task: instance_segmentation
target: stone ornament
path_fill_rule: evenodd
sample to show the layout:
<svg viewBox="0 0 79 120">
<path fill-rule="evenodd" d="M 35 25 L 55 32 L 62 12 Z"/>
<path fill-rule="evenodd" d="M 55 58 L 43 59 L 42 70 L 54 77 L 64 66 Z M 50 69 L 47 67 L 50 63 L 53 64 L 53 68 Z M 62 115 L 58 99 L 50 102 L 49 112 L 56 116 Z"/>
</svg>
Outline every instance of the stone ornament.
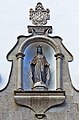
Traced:
<svg viewBox="0 0 79 120">
<path fill-rule="evenodd" d="M 30 15 L 30 20 L 32 20 L 32 22 L 34 25 L 41 26 L 46 24 L 48 22 L 46 21 L 50 19 L 49 11 L 50 13 L 49 9 L 47 9 L 45 10 L 42 4 L 43 3 L 38 2 L 35 8 L 35 11 L 31 8 L 29 12 L 30 13 L 29 17 Z"/>
</svg>

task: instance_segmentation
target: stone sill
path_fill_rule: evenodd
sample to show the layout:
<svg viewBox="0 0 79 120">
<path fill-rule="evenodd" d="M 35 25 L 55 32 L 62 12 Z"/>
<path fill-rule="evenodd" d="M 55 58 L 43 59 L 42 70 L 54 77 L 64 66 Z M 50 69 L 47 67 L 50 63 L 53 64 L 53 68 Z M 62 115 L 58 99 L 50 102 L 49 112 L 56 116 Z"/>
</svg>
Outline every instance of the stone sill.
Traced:
<svg viewBox="0 0 79 120">
<path fill-rule="evenodd" d="M 23 106 L 28 107 L 34 111 L 36 115 L 37 114 L 39 113 L 40 114 L 45 113 L 45 111 L 46 111 L 51 107 L 56 106 L 62 104 L 65 100 L 65 91 L 14 91 L 14 99 L 17 104 Z"/>
</svg>

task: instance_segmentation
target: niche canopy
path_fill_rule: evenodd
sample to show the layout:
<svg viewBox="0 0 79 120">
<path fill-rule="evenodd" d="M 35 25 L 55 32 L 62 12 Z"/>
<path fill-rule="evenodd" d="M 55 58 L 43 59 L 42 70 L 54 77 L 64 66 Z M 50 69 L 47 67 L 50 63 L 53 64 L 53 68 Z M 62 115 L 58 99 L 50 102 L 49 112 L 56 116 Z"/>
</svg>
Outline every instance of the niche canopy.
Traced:
<svg viewBox="0 0 79 120">
<path fill-rule="evenodd" d="M 50 17 L 49 12 L 50 12 L 49 9 L 44 9 L 42 3 L 37 3 L 35 10 L 31 9 L 30 10 L 30 19 L 35 26 L 28 26 L 28 32 L 32 34 L 28 36 L 26 36 L 22 35 L 18 37 L 18 41 L 17 43 L 7 56 L 7 58 L 9 61 L 13 61 L 13 66 L 10 79 L 15 80 L 17 84 L 15 85 L 16 87 L 14 92 L 14 96 L 15 102 L 19 105 L 23 106 L 28 107 L 34 111 L 35 112 L 35 116 L 40 119 L 44 117 L 47 110 L 53 106 L 63 104 L 63 103 L 65 100 L 65 94 L 63 82 L 65 77 L 65 74 L 70 78 L 69 73 L 66 69 L 68 69 L 68 66 L 64 65 L 73 60 L 73 58 L 71 54 L 65 47 L 62 42 L 62 38 L 61 38 L 58 36 L 50 36 L 47 34 L 52 33 L 52 26 L 43 26 L 46 24 Z M 54 84 L 50 81 L 52 81 L 52 77 L 50 76 L 55 76 L 55 78 L 53 80 L 55 81 L 56 85 L 54 90 L 50 90 L 49 87 L 50 84 Z M 24 84 L 26 85 L 27 83 L 29 86 L 28 82 L 30 83 L 31 81 L 31 85 L 30 90 L 25 90 L 24 88 Z M 53 63 L 53 59 L 52 59 L 50 63 L 50 58 L 56 58 L 55 59 L 54 66 L 56 66 L 55 72 L 52 71 L 53 66 L 52 61 Z M 25 78 L 25 81 L 27 82 L 24 83 L 24 76 L 26 75 L 26 70 L 24 69 L 24 65 L 29 67 L 27 68 L 26 66 L 28 78 Z M 26 52 L 26 54 L 25 55 L 25 51 L 29 51 L 28 50 L 28 48 L 32 48 L 34 49 L 29 49 L 30 52 Z M 54 49 L 54 53 L 50 52 Z M 25 58 L 26 60 L 24 64 L 24 62 Z M 26 57 L 29 56 L 28 58 Z M 49 50 L 49 54 L 48 52 Z M 68 77 L 67 78 L 68 81 Z"/>
</svg>

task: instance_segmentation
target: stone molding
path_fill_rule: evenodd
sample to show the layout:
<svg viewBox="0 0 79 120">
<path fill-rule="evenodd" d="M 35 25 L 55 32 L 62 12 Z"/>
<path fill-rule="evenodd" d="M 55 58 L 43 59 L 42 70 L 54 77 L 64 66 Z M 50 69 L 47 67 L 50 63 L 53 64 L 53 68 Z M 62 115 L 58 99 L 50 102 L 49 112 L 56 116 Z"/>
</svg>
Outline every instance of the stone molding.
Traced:
<svg viewBox="0 0 79 120">
<path fill-rule="evenodd" d="M 52 33 L 52 26 L 28 26 L 28 32 L 31 33 L 35 34 L 36 35 L 42 35 L 46 34 L 47 35 Z"/>
</svg>

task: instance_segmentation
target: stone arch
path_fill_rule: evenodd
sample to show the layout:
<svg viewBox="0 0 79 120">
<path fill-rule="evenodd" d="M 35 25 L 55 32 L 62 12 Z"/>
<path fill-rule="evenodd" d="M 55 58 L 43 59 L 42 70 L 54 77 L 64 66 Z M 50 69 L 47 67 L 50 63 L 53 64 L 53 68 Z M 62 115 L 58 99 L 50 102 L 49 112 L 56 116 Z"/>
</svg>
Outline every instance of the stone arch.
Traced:
<svg viewBox="0 0 79 120">
<path fill-rule="evenodd" d="M 56 60 L 56 89 L 62 89 L 62 80 L 61 82 L 62 76 L 61 77 L 62 73 L 62 63 L 61 65 L 62 62 L 61 61 L 63 60 L 64 56 L 61 52 L 61 46 L 60 48 L 59 44 L 56 43 L 53 39 L 46 36 L 34 36 L 30 38 L 27 38 L 21 45 L 18 50 L 18 54 L 17 52 L 16 56 L 18 60 L 18 78 L 17 89 L 21 89 L 24 87 L 22 87 L 23 73 L 23 63 L 24 51 L 27 47 L 28 46 L 33 43 L 38 42 L 43 42 L 48 44 L 55 50 L 56 56 L 55 54 Z"/>
<path fill-rule="evenodd" d="M 19 48 L 18 53 L 20 52 L 24 52 L 25 48 L 29 45 L 35 42 L 42 42 L 49 44 L 55 51 L 57 53 L 61 53 L 61 49 L 59 45 L 52 39 L 48 37 L 44 36 L 34 36 L 32 37 L 27 39 L 23 42 Z M 38 40 L 39 38 L 39 41 Z"/>
</svg>

